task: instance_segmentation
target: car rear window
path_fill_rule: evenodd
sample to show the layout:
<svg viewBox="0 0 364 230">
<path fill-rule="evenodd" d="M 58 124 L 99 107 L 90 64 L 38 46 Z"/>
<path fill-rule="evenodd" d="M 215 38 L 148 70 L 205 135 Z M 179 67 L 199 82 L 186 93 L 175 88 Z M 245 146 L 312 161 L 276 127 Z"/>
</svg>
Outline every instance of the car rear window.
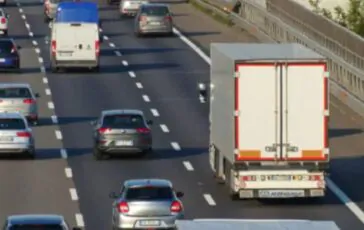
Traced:
<svg viewBox="0 0 364 230">
<path fill-rule="evenodd" d="M 7 40 L 1 40 L 0 43 L 0 53 L 11 53 L 12 48 L 13 50 L 14 44 L 11 42 L 13 41 Z"/>
<path fill-rule="evenodd" d="M 38 225 L 15 225 L 9 228 L 11 229 L 8 230 L 64 230 L 66 229 L 59 225 L 44 225 L 40 224 Z"/>
<path fill-rule="evenodd" d="M 105 116 L 103 122 L 103 127 L 110 128 L 123 128 L 127 129 L 129 128 L 131 129 L 136 128 L 140 128 L 145 127 L 145 125 L 143 117 L 139 115 L 108 115 L 110 116 Z"/>
<path fill-rule="evenodd" d="M 9 119 L 0 119 L 0 130 L 13 130 L 24 129 L 26 128 L 25 124 L 23 120 L 18 118 L 11 118 Z"/>
<path fill-rule="evenodd" d="M 0 91 L 0 98 L 32 98 L 32 96 L 30 90 L 27 88 L 1 88 Z"/>
<path fill-rule="evenodd" d="M 169 11 L 167 7 L 155 6 L 147 6 L 149 7 L 144 7 L 142 10 L 142 14 L 148 15 L 149 16 L 164 16 L 169 14 Z"/>
<path fill-rule="evenodd" d="M 173 198 L 173 192 L 171 188 L 169 187 L 137 187 L 135 188 L 129 188 L 126 192 L 126 199 L 130 201 L 133 200 L 169 200 Z"/>
</svg>

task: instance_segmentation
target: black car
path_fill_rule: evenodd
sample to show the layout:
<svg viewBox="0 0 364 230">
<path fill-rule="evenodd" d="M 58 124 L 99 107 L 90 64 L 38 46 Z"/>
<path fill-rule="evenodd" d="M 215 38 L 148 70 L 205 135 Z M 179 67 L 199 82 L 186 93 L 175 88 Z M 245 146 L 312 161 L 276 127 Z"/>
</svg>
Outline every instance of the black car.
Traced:
<svg viewBox="0 0 364 230">
<path fill-rule="evenodd" d="M 14 215 L 7 217 L 7 218 L 4 225 L 2 229 L 7 230 L 82 230 L 81 228 L 77 227 L 70 228 L 66 222 L 63 216 L 57 215 Z"/>
<path fill-rule="evenodd" d="M 22 48 L 16 44 L 13 39 L 9 38 L 3 38 L 1 39 L 0 40 L 0 70 L 12 70 L 19 71 L 20 69 L 20 57 L 19 50 Z"/>
</svg>

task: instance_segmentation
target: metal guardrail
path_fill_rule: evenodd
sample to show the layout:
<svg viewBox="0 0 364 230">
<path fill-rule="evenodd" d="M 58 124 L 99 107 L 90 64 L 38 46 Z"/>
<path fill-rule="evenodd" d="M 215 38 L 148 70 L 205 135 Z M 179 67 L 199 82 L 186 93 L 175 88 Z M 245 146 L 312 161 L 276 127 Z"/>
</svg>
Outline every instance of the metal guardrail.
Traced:
<svg viewBox="0 0 364 230">
<path fill-rule="evenodd" d="M 313 38 L 283 21 L 278 17 L 268 12 L 267 9 L 254 3 L 250 0 L 240 0 L 242 4 L 239 14 L 225 12 L 222 10 L 217 10 L 216 7 L 202 0 L 192 0 L 196 3 L 216 13 L 229 18 L 234 25 L 242 28 L 254 35 L 263 42 L 296 43 L 301 44 L 319 53 L 327 58 L 328 62 L 328 68 L 330 72 L 330 85 L 331 93 L 350 107 L 355 111 L 364 116 L 364 74 L 359 68 L 355 67 L 336 54 L 336 52 L 332 52 L 332 49 L 337 49 L 329 43 L 322 44 L 322 41 L 318 42 Z"/>
</svg>

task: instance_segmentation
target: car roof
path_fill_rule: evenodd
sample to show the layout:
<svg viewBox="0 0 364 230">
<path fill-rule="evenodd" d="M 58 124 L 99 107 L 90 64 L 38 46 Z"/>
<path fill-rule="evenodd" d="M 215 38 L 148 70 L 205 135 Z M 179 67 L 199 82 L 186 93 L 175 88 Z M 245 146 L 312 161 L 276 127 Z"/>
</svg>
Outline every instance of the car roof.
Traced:
<svg viewBox="0 0 364 230">
<path fill-rule="evenodd" d="M 157 179 L 152 178 L 148 179 L 134 179 L 126 180 L 124 183 L 124 187 L 130 188 L 131 187 L 135 187 L 146 186 L 150 185 L 153 186 L 170 187 L 172 188 L 173 187 L 172 183 L 168 180 L 164 179 Z"/>
<path fill-rule="evenodd" d="M 7 218 L 8 222 L 10 225 L 23 224 L 62 224 L 64 221 L 64 217 L 60 215 L 39 214 L 36 215 L 29 214 L 31 215 L 12 215 Z"/>
<path fill-rule="evenodd" d="M 102 115 L 104 116 L 111 115 L 120 115 L 124 114 L 131 115 L 139 115 L 144 116 L 144 114 L 141 110 L 131 109 L 121 109 L 117 110 L 106 110 L 102 111 Z"/>
<path fill-rule="evenodd" d="M 156 7 L 154 6 L 160 7 L 164 7 L 168 8 L 168 5 L 163 3 L 148 3 L 141 5 L 144 7 Z"/>
<path fill-rule="evenodd" d="M 31 89 L 31 88 L 30 84 L 26 83 L 0 83 L 0 88 L 27 88 Z"/>
<path fill-rule="evenodd" d="M 1 112 L 0 115 L 0 119 L 12 119 L 16 118 L 20 119 L 24 119 L 24 117 L 21 113 L 13 112 Z"/>
</svg>

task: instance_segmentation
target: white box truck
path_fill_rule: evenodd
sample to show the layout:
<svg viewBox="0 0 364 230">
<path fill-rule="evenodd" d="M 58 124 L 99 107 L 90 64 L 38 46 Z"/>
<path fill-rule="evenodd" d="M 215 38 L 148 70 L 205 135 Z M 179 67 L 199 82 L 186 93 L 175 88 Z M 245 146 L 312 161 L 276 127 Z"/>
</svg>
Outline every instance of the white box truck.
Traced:
<svg viewBox="0 0 364 230">
<path fill-rule="evenodd" d="M 210 164 L 215 176 L 218 180 L 227 184 L 232 198 L 250 199 L 255 198 L 281 198 L 320 197 L 324 196 L 326 187 L 325 178 L 328 172 L 330 159 L 328 138 L 329 96 L 327 64 L 324 57 L 298 44 L 261 44 L 227 43 L 211 43 L 211 61 L 210 84 L 199 84 L 200 90 L 200 99 L 205 97 L 210 99 L 210 137 L 209 156 Z"/>
</svg>

